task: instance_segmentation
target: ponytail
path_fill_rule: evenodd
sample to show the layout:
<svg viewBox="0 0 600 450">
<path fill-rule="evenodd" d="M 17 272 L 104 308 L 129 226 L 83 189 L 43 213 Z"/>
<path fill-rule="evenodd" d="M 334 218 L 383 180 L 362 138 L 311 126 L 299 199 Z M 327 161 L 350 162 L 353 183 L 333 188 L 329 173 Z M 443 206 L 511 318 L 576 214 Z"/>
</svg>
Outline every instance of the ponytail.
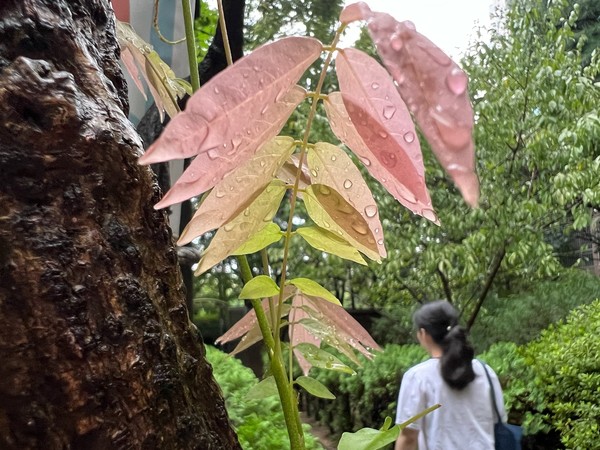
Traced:
<svg viewBox="0 0 600 450">
<path fill-rule="evenodd" d="M 458 312 L 449 302 L 440 300 L 423 305 L 413 316 L 415 325 L 426 330 L 433 340 L 442 350 L 442 355 L 440 360 L 441 374 L 442 378 L 451 388 L 459 390 L 463 389 L 476 378 L 472 365 L 472 360 L 474 356 L 474 351 L 468 339 L 466 330 L 458 324 Z"/>
</svg>

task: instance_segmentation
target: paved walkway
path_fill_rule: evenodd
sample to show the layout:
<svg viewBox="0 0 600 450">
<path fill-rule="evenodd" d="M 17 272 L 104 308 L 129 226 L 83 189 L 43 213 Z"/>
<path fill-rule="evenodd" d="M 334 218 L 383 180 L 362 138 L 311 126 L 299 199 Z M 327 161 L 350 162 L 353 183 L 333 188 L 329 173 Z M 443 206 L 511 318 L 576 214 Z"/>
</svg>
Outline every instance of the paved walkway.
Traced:
<svg viewBox="0 0 600 450">
<path fill-rule="evenodd" d="M 328 428 L 321 425 L 312 418 L 305 413 L 301 411 L 300 416 L 302 422 L 311 425 L 311 434 L 317 438 L 325 450 L 336 450 L 337 446 L 337 442 L 332 440 Z"/>
</svg>

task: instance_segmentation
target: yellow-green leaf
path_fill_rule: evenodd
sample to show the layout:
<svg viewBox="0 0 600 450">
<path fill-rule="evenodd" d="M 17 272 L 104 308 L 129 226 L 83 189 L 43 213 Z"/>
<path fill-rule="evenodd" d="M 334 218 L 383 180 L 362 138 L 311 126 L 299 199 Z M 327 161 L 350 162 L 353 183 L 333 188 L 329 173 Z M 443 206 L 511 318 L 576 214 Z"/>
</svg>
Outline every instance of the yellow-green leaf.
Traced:
<svg viewBox="0 0 600 450">
<path fill-rule="evenodd" d="M 355 371 L 343 363 L 336 357 L 330 353 L 319 348 L 312 344 L 307 343 L 303 343 L 296 346 L 295 350 L 299 351 L 302 355 L 312 366 L 335 371 L 339 371 L 353 375 L 355 374 Z"/>
<path fill-rule="evenodd" d="M 307 243 L 317 250 L 323 251 L 360 264 L 367 265 L 366 261 L 362 257 L 359 252 L 346 241 L 332 233 L 318 226 L 311 227 L 302 227 L 297 229 L 296 232 L 305 239 Z"/>
<path fill-rule="evenodd" d="M 253 278 L 245 284 L 239 296 L 240 299 L 255 299 L 275 296 L 279 294 L 279 288 L 275 282 L 269 277 L 265 275 L 260 275 Z"/>
<path fill-rule="evenodd" d="M 239 214 L 231 221 L 218 230 L 201 259 L 195 274 L 200 275 L 230 255 L 251 237 L 269 224 L 278 209 L 286 189 L 284 183 L 279 180 L 274 180 L 254 201 L 251 205 Z"/>
<path fill-rule="evenodd" d="M 331 393 L 327 387 L 317 380 L 313 378 L 306 376 L 299 376 L 294 382 L 303 388 L 310 394 L 316 397 L 327 399 L 336 399 L 335 395 Z"/>
<path fill-rule="evenodd" d="M 379 262 L 381 261 L 376 241 L 368 225 L 359 212 L 351 205 L 335 190 L 325 185 L 315 184 L 307 188 L 303 198 L 308 214 L 317 225 L 340 236 L 361 252 L 371 259 Z"/>
<path fill-rule="evenodd" d="M 338 147 L 330 143 L 318 142 L 313 148 L 309 149 L 307 156 L 307 163 L 310 169 L 312 184 L 321 184 L 333 188 L 363 217 L 376 241 L 379 254 L 384 259 L 387 254 L 384 244 L 382 227 L 379 217 L 377 205 L 370 190 L 357 167 L 349 156 Z"/>
<path fill-rule="evenodd" d="M 283 233 L 277 224 L 271 222 L 264 228 L 253 236 L 236 250 L 231 255 L 242 255 L 255 253 L 272 244 L 279 241 L 283 235 Z"/>
<path fill-rule="evenodd" d="M 306 295 L 312 296 L 324 299 L 328 301 L 337 305 L 341 305 L 340 301 L 329 291 L 316 282 L 310 279 L 306 278 L 296 278 L 288 281 L 287 284 L 291 284 L 297 287 L 300 291 Z"/>
</svg>

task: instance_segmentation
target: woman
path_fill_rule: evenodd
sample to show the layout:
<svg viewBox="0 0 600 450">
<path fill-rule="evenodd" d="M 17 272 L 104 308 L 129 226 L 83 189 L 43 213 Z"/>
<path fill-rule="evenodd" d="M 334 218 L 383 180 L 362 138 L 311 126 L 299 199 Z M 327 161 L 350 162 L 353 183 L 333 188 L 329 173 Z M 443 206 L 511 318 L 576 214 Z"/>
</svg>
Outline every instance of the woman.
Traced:
<svg viewBox="0 0 600 450">
<path fill-rule="evenodd" d="M 466 330 L 458 325 L 458 311 L 447 301 L 437 301 L 423 305 L 413 316 L 419 342 L 432 358 L 407 370 L 402 380 L 398 400 L 396 423 L 402 423 L 428 407 L 440 403 L 441 407 L 403 429 L 396 443 L 395 450 L 412 450 L 416 449 L 423 450 L 494 450 L 494 424 L 497 420 L 491 400 L 490 386 L 482 363 L 473 359 L 474 351 L 467 338 Z M 506 414 L 500 385 L 497 376 L 490 367 L 486 366 L 494 387 L 497 403 L 502 420 L 506 423 Z"/>
</svg>

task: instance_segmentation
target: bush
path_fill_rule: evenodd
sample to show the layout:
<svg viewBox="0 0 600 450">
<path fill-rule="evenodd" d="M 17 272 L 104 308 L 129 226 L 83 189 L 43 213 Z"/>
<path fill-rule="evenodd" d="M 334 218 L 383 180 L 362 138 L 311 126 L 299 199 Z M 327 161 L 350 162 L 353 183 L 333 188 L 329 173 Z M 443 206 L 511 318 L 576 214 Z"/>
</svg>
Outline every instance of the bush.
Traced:
<svg viewBox="0 0 600 450">
<path fill-rule="evenodd" d="M 575 309 L 568 317 L 566 321 L 553 326 L 543 332 L 539 339 L 527 345 L 523 350 L 525 361 L 532 368 L 534 376 L 534 395 L 541 404 L 533 417 L 542 423 L 559 431 L 562 443 L 569 449 L 578 449 L 595 450 L 600 449 L 599 429 L 600 417 L 600 299 L 592 303 Z"/>
<path fill-rule="evenodd" d="M 503 298 L 490 297 L 484 304 L 484 309 L 473 326 L 471 333 L 473 344 L 478 352 L 482 352 L 496 342 L 509 341 L 521 345 L 537 338 L 541 332 L 551 324 L 563 319 L 575 308 L 581 305 L 590 303 L 597 298 L 600 291 L 600 278 L 582 270 L 566 270 L 563 275 L 552 281 L 543 282 L 537 285 L 530 291 Z"/>
<path fill-rule="evenodd" d="M 290 448 L 287 431 L 281 406 L 277 395 L 257 400 L 245 400 L 247 391 L 259 381 L 251 370 L 243 366 L 240 361 L 210 346 L 206 346 L 206 356 L 213 368 L 213 374 L 223 393 L 229 417 L 237 433 L 240 444 L 245 450 L 277 450 Z M 323 448 L 309 432 L 311 427 L 304 424 L 306 446 L 307 450 L 318 450 Z"/>
</svg>

